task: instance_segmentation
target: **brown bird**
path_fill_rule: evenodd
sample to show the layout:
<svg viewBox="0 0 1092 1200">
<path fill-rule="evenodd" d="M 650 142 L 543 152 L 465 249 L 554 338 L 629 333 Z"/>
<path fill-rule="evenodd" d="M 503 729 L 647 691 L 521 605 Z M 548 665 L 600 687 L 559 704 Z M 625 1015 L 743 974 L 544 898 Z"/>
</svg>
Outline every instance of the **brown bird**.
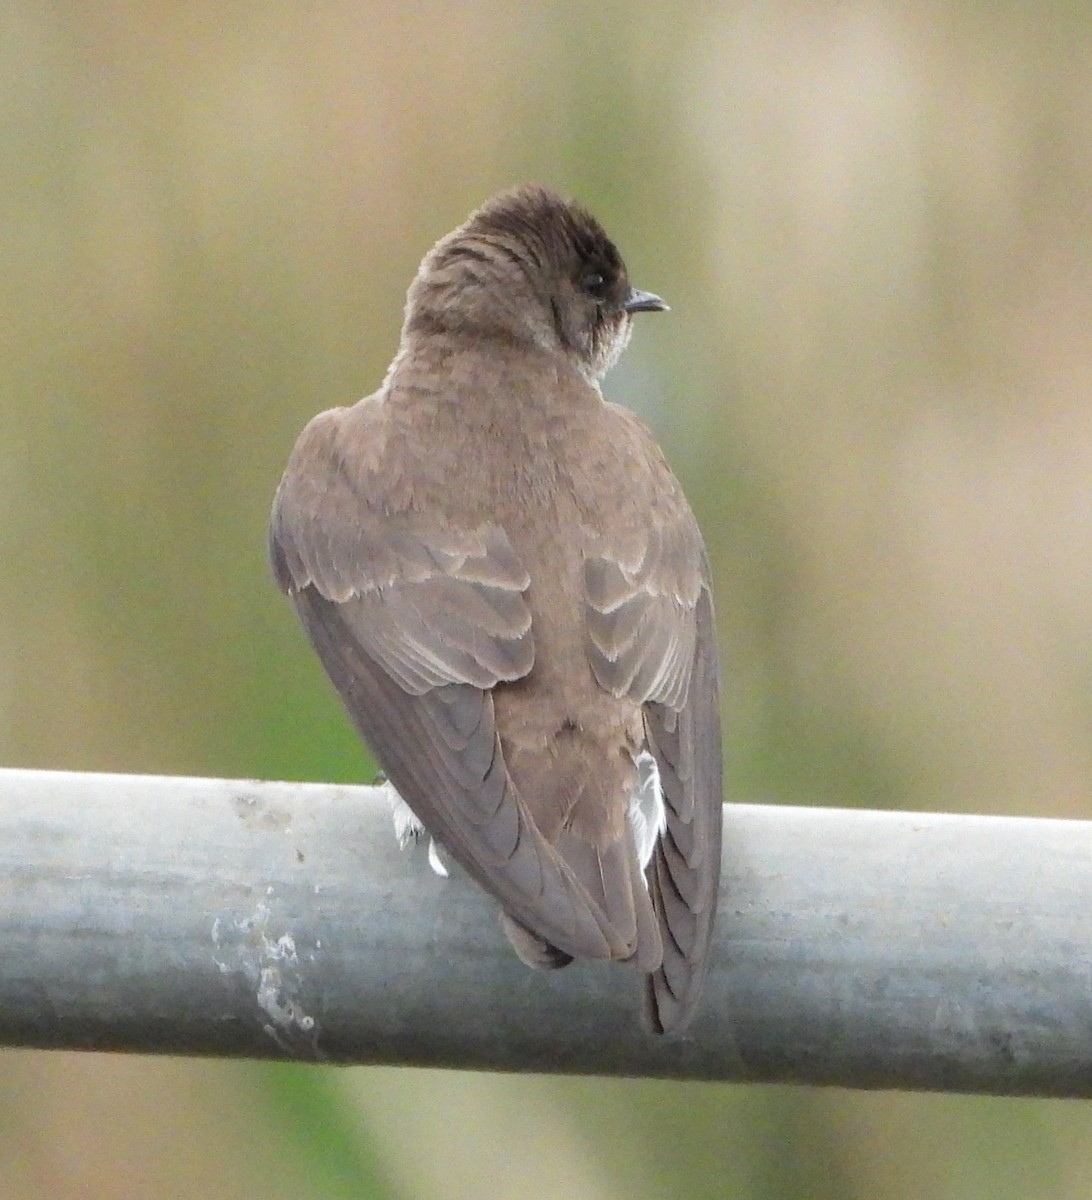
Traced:
<svg viewBox="0 0 1092 1200">
<path fill-rule="evenodd" d="M 574 958 L 630 961 L 646 976 L 645 1022 L 657 1033 L 680 1029 L 692 1015 L 706 970 L 720 869 L 722 775 L 716 644 L 708 562 L 696 519 L 648 429 L 632 413 L 603 399 L 598 382 L 628 343 L 633 313 L 667 309 L 659 297 L 633 288 L 616 248 L 590 213 L 540 187 L 522 187 L 493 198 L 428 252 L 409 290 L 400 348 L 379 391 L 351 407 L 327 410 L 309 422 L 295 447 L 274 502 L 269 536 L 272 567 L 353 720 L 404 801 L 447 852 L 501 904 L 503 925 L 518 955 L 532 966 L 563 966 Z"/>
</svg>

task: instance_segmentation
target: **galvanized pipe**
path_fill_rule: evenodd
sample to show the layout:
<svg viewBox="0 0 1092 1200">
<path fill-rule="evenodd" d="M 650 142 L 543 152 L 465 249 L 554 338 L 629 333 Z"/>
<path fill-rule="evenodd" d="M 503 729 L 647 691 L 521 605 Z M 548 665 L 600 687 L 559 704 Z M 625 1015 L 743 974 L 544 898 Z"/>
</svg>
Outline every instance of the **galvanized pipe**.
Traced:
<svg viewBox="0 0 1092 1200">
<path fill-rule="evenodd" d="M 727 806 L 719 939 L 702 1008 L 685 1036 L 655 1039 L 638 1028 L 635 974 L 624 965 L 578 965 L 552 973 L 531 972 L 514 958 L 497 924 L 494 905 L 464 878 L 441 879 L 428 869 L 425 847 L 399 852 L 382 792 L 363 787 L 0 770 L 0 1045 L 226 1056 L 289 1057 L 303 1061 L 783 1082 L 1051 1096 L 1092 1096 L 1092 822 L 757 806 Z"/>
</svg>

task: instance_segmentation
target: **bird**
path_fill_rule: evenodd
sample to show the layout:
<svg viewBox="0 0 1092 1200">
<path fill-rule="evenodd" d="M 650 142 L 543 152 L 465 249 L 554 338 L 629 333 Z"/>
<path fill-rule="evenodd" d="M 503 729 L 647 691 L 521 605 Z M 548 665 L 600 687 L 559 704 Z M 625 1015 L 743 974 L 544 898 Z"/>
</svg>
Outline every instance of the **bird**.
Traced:
<svg viewBox="0 0 1092 1200">
<path fill-rule="evenodd" d="M 492 197 L 427 252 L 409 288 L 399 348 L 379 389 L 364 400 L 315 415 L 300 435 L 276 493 L 268 531 L 271 567 L 355 726 L 418 824 L 499 904 L 501 924 L 518 957 L 534 968 L 561 968 L 575 959 L 631 962 L 642 980 L 641 1022 L 654 1034 L 681 1032 L 693 1017 L 708 967 L 721 864 L 722 764 L 718 658 L 709 560 L 696 519 L 650 430 L 629 409 L 604 399 L 599 382 L 629 342 L 634 315 L 668 310 L 660 297 L 632 286 L 620 253 L 590 211 L 540 185 L 522 185 Z"/>
</svg>

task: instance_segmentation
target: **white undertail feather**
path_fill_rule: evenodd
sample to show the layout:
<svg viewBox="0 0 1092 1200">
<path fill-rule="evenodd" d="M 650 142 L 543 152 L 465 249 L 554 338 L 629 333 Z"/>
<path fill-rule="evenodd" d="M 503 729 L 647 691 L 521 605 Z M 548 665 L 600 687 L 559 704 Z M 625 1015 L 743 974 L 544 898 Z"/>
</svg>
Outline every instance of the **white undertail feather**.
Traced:
<svg viewBox="0 0 1092 1200">
<path fill-rule="evenodd" d="M 446 878 L 449 876 L 449 871 L 443 859 L 439 845 L 435 839 L 430 837 L 429 842 L 428 859 L 430 866 L 434 872 L 441 877 Z"/>
<path fill-rule="evenodd" d="M 657 839 L 666 827 L 666 815 L 658 767 L 654 758 L 648 751 L 642 751 L 635 761 L 638 773 L 637 786 L 629 801 L 627 815 L 632 828 L 639 861 L 643 872 L 651 859 Z M 426 836 L 427 830 L 390 782 L 386 780 L 381 786 L 386 791 L 392 814 L 396 838 L 402 849 Z M 428 858 L 430 866 L 437 875 L 448 877 L 449 873 L 436 840 L 429 836 Z"/>
<path fill-rule="evenodd" d="M 427 830 L 388 779 L 381 786 L 386 791 L 392 814 L 395 832 L 400 848 L 404 850 L 409 844 L 418 842 L 422 836 L 427 836 Z M 429 837 L 428 861 L 433 871 L 441 877 L 448 877 L 449 872 L 441 856 L 440 850 L 434 838 Z"/>
<path fill-rule="evenodd" d="M 635 761 L 638 772 L 637 786 L 629 801 L 628 816 L 633 830 L 639 861 L 643 871 L 647 867 L 654 851 L 657 839 L 666 827 L 666 813 L 659 771 L 655 758 L 647 751 L 642 751 Z"/>
</svg>

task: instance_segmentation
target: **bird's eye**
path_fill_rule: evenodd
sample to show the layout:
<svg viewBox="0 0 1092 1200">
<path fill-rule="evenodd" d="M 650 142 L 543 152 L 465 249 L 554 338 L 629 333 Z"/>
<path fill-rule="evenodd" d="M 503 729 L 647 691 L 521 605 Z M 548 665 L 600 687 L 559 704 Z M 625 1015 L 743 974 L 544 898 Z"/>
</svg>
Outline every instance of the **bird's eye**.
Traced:
<svg viewBox="0 0 1092 1200">
<path fill-rule="evenodd" d="M 585 291 L 594 296 L 601 296 L 605 289 L 607 281 L 605 277 L 602 273 L 595 271 L 588 271 L 581 276 L 580 284 Z"/>
</svg>

